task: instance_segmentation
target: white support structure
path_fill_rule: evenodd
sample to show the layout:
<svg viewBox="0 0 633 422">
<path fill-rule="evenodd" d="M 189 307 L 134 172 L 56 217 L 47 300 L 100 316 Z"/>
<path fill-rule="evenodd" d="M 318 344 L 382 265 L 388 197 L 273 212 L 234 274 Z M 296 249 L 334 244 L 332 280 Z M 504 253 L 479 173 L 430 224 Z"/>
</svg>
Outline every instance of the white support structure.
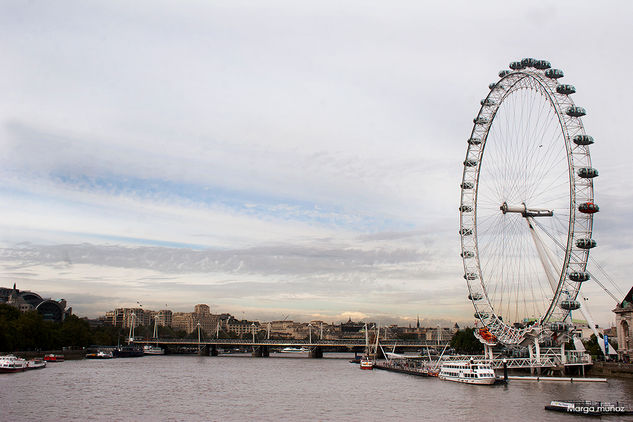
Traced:
<svg viewBox="0 0 633 422">
<path fill-rule="evenodd" d="M 550 256 L 548 256 L 548 251 L 534 227 L 534 222 L 532 217 L 526 217 L 527 222 L 539 256 L 541 262 L 552 290 L 555 295 L 558 288 L 558 281 L 553 269 L 554 265 Z"/>
<path fill-rule="evenodd" d="M 584 295 L 580 294 L 583 300 L 581 304 L 580 310 L 586 320 L 589 327 L 593 332 L 596 337 L 599 346 L 604 356 L 606 356 L 605 348 L 604 339 L 599 333 L 596 328 L 596 325 L 591 315 L 587 306 L 587 299 Z M 617 356 L 617 349 L 609 342 L 609 355 L 613 355 Z"/>
<path fill-rule="evenodd" d="M 543 348 L 538 351 L 539 358 L 534 357 L 537 355 L 534 351 L 534 344 L 530 344 L 528 348 L 530 353 L 529 357 L 513 358 L 508 358 L 500 356 L 494 356 L 491 360 L 489 354 L 479 355 L 450 355 L 444 356 L 440 359 L 442 362 L 453 361 L 468 361 L 472 359 L 476 362 L 483 362 L 490 363 L 493 368 L 498 369 L 503 368 L 503 361 L 505 360 L 508 368 L 514 369 L 523 368 L 555 368 L 561 365 L 568 366 L 577 366 L 592 365 L 591 357 L 583 351 L 573 350 L 562 353 L 563 349 L 558 347 L 554 348 Z"/>
</svg>

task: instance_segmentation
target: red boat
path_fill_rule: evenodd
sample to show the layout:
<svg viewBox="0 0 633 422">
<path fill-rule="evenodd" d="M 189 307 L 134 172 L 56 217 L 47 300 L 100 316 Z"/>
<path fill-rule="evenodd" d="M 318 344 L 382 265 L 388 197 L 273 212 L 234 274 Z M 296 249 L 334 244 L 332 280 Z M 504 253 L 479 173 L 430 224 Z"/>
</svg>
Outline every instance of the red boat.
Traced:
<svg viewBox="0 0 633 422">
<path fill-rule="evenodd" d="M 366 357 L 365 357 L 360 360 L 360 369 L 365 370 L 372 370 L 374 365 L 372 360 Z"/>
<path fill-rule="evenodd" d="M 64 355 L 48 354 L 44 356 L 44 361 L 49 362 L 63 362 L 64 360 Z"/>
</svg>

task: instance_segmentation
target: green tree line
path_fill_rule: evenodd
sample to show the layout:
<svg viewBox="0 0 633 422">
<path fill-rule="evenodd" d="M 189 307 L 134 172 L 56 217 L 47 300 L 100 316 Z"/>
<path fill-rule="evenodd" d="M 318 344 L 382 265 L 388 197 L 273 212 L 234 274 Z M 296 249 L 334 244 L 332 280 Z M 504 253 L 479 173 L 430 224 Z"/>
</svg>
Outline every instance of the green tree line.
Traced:
<svg viewBox="0 0 633 422">
<path fill-rule="evenodd" d="M 474 332 L 474 328 L 466 328 L 456 332 L 452 339 L 451 338 L 450 347 L 454 349 L 457 353 L 470 355 L 475 354 L 479 354 L 483 353 L 483 346 L 481 342 L 475 337 Z"/>
<path fill-rule="evenodd" d="M 129 334 L 128 329 L 113 326 L 91 327 L 86 320 L 73 315 L 66 317 L 64 321 L 59 323 L 44 320 L 40 314 L 35 311 L 23 313 L 11 306 L 4 304 L 0 304 L 0 352 L 6 352 L 40 350 L 57 350 L 66 347 L 79 348 L 94 345 L 116 345 L 124 342 Z M 185 331 L 175 331 L 168 327 L 159 327 L 159 337 L 164 338 L 183 338 L 188 335 Z M 149 338 L 153 333 L 153 327 L 135 327 L 135 336 Z M 190 334 L 197 336 L 197 332 Z"/>
</svg>

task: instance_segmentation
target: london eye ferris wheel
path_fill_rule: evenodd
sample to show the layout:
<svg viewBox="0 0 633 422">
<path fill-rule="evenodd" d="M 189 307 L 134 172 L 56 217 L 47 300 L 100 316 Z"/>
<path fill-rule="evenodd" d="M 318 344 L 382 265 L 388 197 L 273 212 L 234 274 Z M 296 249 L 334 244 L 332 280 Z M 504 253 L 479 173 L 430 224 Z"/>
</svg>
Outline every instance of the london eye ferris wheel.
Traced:
<svg viewBox="0 0 633 422">
<path fill-rule="evenodd" d="M 599 172 L 592 167 L 589 147 L 595 140 L 585 132 L 581 119 L 586 109 L 575 105 L 571 97 L 576 91 L 574 86 L 560 83 L 564 71 L 552 68 L 548 61 L 527 58 L 510 64 L 510 70 L 499 71 L 499 80 L 489 85 L 490 91 L 482 101 L 468 143 L 461 186 L 460 219 L 461 253 L 466 281 L 476 317 L 485 328 L 486 341 L 490 343 L 521 344 L 545 332 L 566 332 L 570 326 L 570 312 L 581 307 L 577 298 L 581 285 L 591 277 L 586 268 L 590 249 L 597 245 L 592 236 L 593 215 L 600 210 L 594 201 L 593 179 Z"/>
</svg>

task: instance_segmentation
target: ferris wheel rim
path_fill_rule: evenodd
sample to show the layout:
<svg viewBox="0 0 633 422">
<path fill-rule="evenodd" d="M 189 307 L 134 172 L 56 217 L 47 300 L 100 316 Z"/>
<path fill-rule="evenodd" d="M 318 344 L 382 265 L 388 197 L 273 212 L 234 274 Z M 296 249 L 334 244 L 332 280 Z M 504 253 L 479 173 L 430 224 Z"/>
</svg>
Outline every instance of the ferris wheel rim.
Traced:
<svg viewBox="0 0 633 422">
<path fill-rule="evenodd" d="M 570 312 L 560 314 L 558 310 L 564 290 L 568 299 L 575 300 L 580 288 L 580 284 L 569 283 L 568 275 L 572 261 L 575 269 L 585 270 L 588 257 L 588 248 L 579 255 L 575 249 L 576 245 L 577 197 L 589 198 L 593 201 L 593 182 L 583 187 L 584 192 L 578 196 L 575 156 L 584 153 L 584 157 L 576 161 L 588 168 L 592 168 L 588 146 L 579 151 L 572 146 L 572 136 L 587 136 L 579 114 L 575 109 L 585 110 L 577 107 L 569 96 L 569 91 L 575 92 L 575 88 L 561 88 L 569 85 L 558 85 L 557 71 L 562 77 L 562 71 L 538 69 L 530 65 L 513 70 L 500 72 L 500 80 L 490 86 L 490 91 L 482 102 L 470 135 L 462 177 L 460 209 L 460 232 L 464 274 L 469 290 L 469 297 L 475 309 L 475 315 L 487 329 L 504 343 L 520 343 L 527 335 L 538 335 L 554 314 L 558 313 L 565 318 Z M 536 324 L 521 328 L 514 327 L 505 322 L 497 315 L 486 288 L 486 282 L 481 266 L 477 228 L 479 178 L 481 171 L 481 164 L 489 134 L 499 109 L 510 94 L 526 87 L 517 85 L 522 81 L 535 84 L 546 97 L 558 120 L 567 156 L 567 171 L 569 179 L 569 218 L 564 260 L 555 290 L 546 312 L 540 316 Z M 592 239 L 592 215 L 585 219 L 581 233 L 584 239 Z M 570 129 L 568 125 L 570 117 L 574 119 L 574 127 Z M 470 221 L 464 215 L 470 212 L 473 216 Z M 552 73 L 555 77 L 545 76 L 548 72 Z"/>
</svg>

